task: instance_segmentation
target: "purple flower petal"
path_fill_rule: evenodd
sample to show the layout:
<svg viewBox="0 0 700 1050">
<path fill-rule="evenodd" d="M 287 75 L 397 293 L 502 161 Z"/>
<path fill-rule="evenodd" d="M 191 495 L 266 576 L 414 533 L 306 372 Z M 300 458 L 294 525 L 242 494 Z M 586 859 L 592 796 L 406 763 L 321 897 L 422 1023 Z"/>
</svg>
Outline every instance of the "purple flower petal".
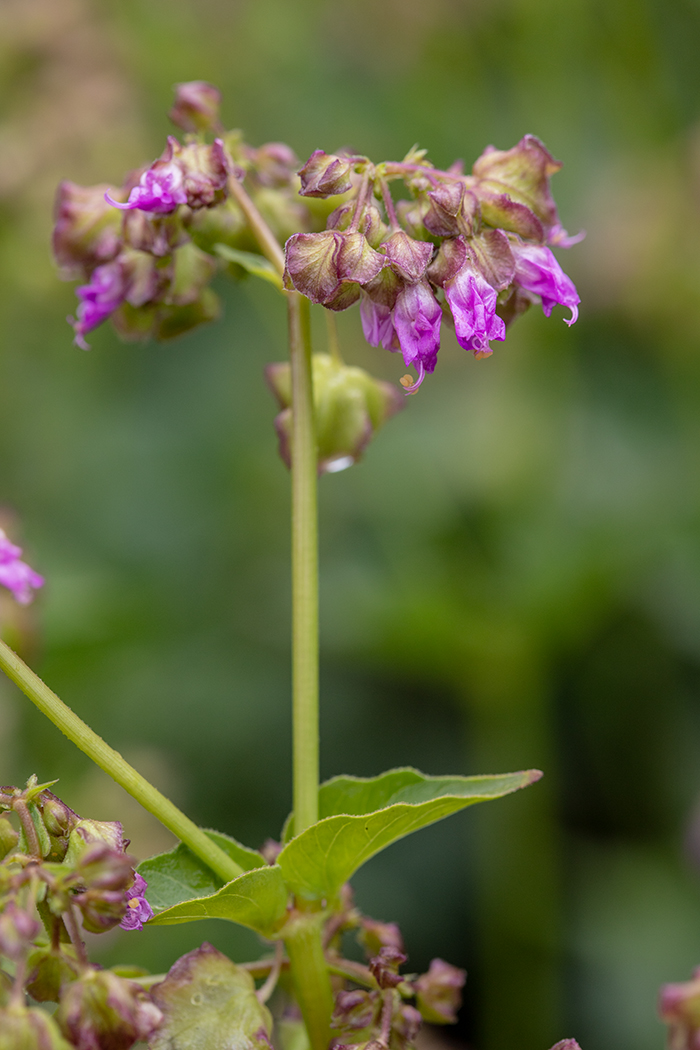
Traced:
<svg viewBox="0 0 700 1050">
<path fill-rule="evenodd" d="M 126 203 L 115 202 L 106 192 L 105 198 L 111 205 L 122 210 L 138 209 L 158 214 L 164 214 L 174 211 L 177 206 L 188 202 L 184 186 L 184 174 L 181 166 L 175 161 L 157 161 L 142 175 L 138 185 L 133 188 Z"/>
<path fill-rule="evenodd" d="M 397 349 L 391 310 L 386 305 L 374 303 L 367 295 L 363 295 L 360 307 L 360 311 L 363 331 L 365 338 L 370 345 L 375 347 L 381 344 L 385 349 L 393 351 Z"/>
<path fill-rule="evenodd" d="M 144 924 L 153 917 L 153 910 L 145 898 L 141 897 L 132 897 L 127 903 L 127 911 L 120 923 L 120 928 L 127 930 L 138 930 L 142 929 Z"/>
<path fill-rule="evenodd" d="M 99 267 L 93 271 L 89 284 L 76 288 L 76 294 L 81 301 L 76 312 L 77 320 L 68 318 L 74 328 L 76 345 L 86 350 L 90 348 L 83 336 L 102 323 L 124 300 L 127 290 L 127 284 L 123 268 L 118 260 Z"/>
<path fill-rule="evenodd" d="M 497 294 L 495 290 L 471 263 L 467 262 L 456 275 L 445 283 L 444 291 L 454 319 L 457 339 L 460 346 L 469 351 L 473 351 L 476 357 L 488 356 L 492 351 L 488 341 L 492 339 L 504 340 L 506 334 L 504 321 L 496 314 Z"/>
<path fill-rule="evenodd" d="M 550 249 L 542 246 L 519 244 L 513 244 L 512 249 L 516 264 L 515 271 L 515 282 L 527 291 L 541 296 L 543 312 L 550 317 L 553 306 L 558 303 L 571 309 L 571 318 L 565 320 L 570 327 L 577 319 L 580 298 L 572 281 L 562 270 Z"/>
<path fill-rule="evenodd" d="M 428 283 L 421 282 L 405 286 L 399 293 L 393 312 L 393 322 L 399 341 L 405 364 L 421 365 L 429 374 L 434 371 L 440 343 L 440 325 L 442 317 L 442 311 Z"/>
<path fill-rule="evenodd" d="M 19 603 L 25 605 L 30 603 L 33 597 L 32 590 L 41 587 L 45 580 L 28 565 L 20 559 L 22 550 L 8 540 L 3 530 L 0 528 L 0 584 L 9 589 Z"/>
</svg>

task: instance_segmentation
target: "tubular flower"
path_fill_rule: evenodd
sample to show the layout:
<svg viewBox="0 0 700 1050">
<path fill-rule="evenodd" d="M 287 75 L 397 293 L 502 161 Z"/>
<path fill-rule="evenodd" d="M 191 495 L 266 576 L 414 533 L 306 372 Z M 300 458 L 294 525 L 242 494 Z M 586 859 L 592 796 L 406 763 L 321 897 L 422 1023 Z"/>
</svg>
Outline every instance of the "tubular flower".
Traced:
<svg viewBox="0 0 700 1050">
<path fill-rule="evenodd" d="M 25 605 L 31 603 L 33 596 L 32 591 L 42 586 L 44 582 L 43 578 L 24 562 L 19 559 L 23 550 L 10 542 L 2 529 L 0 529 L 0 584 L 10 590 L 19 603 Z"/>
<path fill-rule="evenodd" d="M 422 281 L 415 284 L 407 285 L 399 292 L 393 314 L 393 322 L 405 364 L 415 366 L 418 372 L 416 383 L 405 387 L 407 392 L 412 393 L 419 387 L 423 380 L 426 372 L 432 373 L 435 368 L 440 341 L 440 327 L 442 316 L 442 311 L 428 282 Z"/>
<path fill-rule="evenodd" d="M 521 244 L 512 244 L 512 249 L 515 260 L 515 283 L 526 291 L 539 295 L 542 301 L 543 312 L 549 317 L 555 304 L 560 304 L 571 309 L 571 317 L 565 320 L 570 327 L 577 319 L 580 298 L 572 281 L 563 271 L 549 247 Z"/>
<path fill-rule="evenodd" d="M 488 341 L 492 339 L 504 340 L 506 332 L 505 323 L 496 313 L 497 293 L 472 263 L 468 261 L 456 276 L 445 282 L 444 291 L 454 319 L 456 335 L 459 345 L 468 351 L 473 351 L 476 358 L 482 358 L 493 353 Z"/>
</svg>

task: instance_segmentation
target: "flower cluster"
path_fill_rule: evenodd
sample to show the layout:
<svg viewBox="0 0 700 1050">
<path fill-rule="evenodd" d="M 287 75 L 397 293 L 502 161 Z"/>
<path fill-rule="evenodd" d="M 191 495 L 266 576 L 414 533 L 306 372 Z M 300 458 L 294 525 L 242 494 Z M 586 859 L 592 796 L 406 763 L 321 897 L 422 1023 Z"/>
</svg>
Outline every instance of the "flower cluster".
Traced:
<svg viewBox="0 0 700 1050">
<path fill-rule="evenodd" d="M 120 335 L 127 339 L 170 338 L 218 315 L 219 301 L 209 284 L 217 269 L 227 266 L 234 277 L 243 272 L 222 255 L 222 250 L 255 251 L 256 244 L 243 213 L 231 195 L 231 180 L 247 180 L 249 195 L 282 245 L 292 232 L 320 227 L 325 221 L 326 211 L 317 219 L 298 195 L 297 159 L 286 145 L 272 142 L 256 149 L 243 142 L 238 131 L 225 132 L 219 118 L 220 93 L 211 85 L 198 81 L 178 85 L 170 117 L 185 134 L 182 142 L 170 135 L 163 154 L 151 164 L 128 175 L 122 187 L 103 185 L 84 187 L 65 180 L 59 187 L 55 206 L 54 255 L 65 277 L 84 281 L 77 287 L 78 307 L 72 319 L 76 345 L 87 350 L 86 335 L 109 317 Z M 204 140 L 207 133 L 216 135 L 212 143 Z"/>
<path fill-rule="evenodd" d="M 134 859 L 128 856 L 120 823 L 82 819 L 44 785 L 31 776 L 25 788 L 0 787 L 0 955 L 10 962 L 15 977 L 0 969 L 0 1042 L 3 1046 L 87 1050 L 128 1049 L 138 1040 L 148 1039 L 162 1022 L 162 1014 L 148 994 L 137 984 L 89 964 L 80 932 L 79 917 L 84 930 L 98 934 L 114 928 L 137 929 L 153 915 L 143 895 L 147 883 L 133 870 Z M 27 993 L 37 1002 L 55 1002 L 60 1005 L 52 1016 L 27 1005 Z M 13 814 L 20 829 L 10 821 Z"/>
<path fill-rule="evenodd" d="M 20 604 L 29 604 L 33 597 L 33 591 L 43 585 L 44 579 L 27 564 L 21 560 L 22 549 L 10 542 L 4 531 L 0 527 L 0 584 L 10 590 Z"/>
<path fill-rule="evenodd" d="M 537 138 L 527 135 L 509 152 L 489 147 L 475 163 L 471 175 L 464 175 L 457 163 L 447 171 L 436 170 L 421 151 L 412 151 L 402 162 L 374 165 L 365 157 L 330 155 L 318 149 L 300 171 L 302 197 L 329 198 L 344 194 L 342 202 L 329 216 L 325 232 L 294 234 L 286 244 L 285 285 L 332 310 L 344 310 L 360 300 L 364 335 L 370 344 L 402 353 L 405 364 L 416 368 L 417 381 L 401 380 L 410 394 L 435 367 L 443 318 L 453 323 L 459 344 L 479 358 L 492 353 L 491 340 L 504 340 L 507 325 L 537 300 L 548 317 L 556 303 L 570 309 L 569 325 L 577 319 L 579 298 L 573 283 L 562 270 L 548 245 L 567 247 L 576 242 L 561 226 L 550 190 L 550 176 L 561 168 Z M 411 193 L 412 199 L 394 204 L 388 183 L 400 178 Z"/>
</svg>

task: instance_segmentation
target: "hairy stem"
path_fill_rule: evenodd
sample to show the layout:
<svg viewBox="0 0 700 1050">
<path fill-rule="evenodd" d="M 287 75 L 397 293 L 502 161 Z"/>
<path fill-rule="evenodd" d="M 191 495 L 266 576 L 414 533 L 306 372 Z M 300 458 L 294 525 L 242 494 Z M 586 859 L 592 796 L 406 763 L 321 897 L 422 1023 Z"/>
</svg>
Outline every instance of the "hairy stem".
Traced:
<svg viewBox="0 0 700 1050">
<path fill-rule="evenodd" d="M 154 815 L 217 874 L 227 882 L 243 873 L 243 869 L 222 850 L 194 823 L 132 767 L 124 759 L 119 753 L 110 747 L 65 704 L 51 690 L 5 643 L 0 640 L 0 668 L 55 725 L 94 762 L 118 783 L 147 810 Z"/>
<path fill-rule="evenodd" d="M 330 1039 L 330 1022 L 333 1006 L 333 998 L 327 965 L 321 941 L 321 920 L 319 916 L 305 916 L 292 925 L 291 931 L 285 938 L 285 945 L 289 957 L 291 973 L 298 1003 L 306 1026 L 312 1050 L 326 1050 Z"/>
<path fill-rule="evenodd" d="M 294 829 L 296 836 L 318 820 L 319 741 L 318 628 L 317 452 L 314 421 L 308 301 L 297 293 L 288 293 L 288 309 L 292 391 L 292 431 L 291 454 L 292 490 L 292 666 L 293 720 L 293 793 Z"/>
</svg>

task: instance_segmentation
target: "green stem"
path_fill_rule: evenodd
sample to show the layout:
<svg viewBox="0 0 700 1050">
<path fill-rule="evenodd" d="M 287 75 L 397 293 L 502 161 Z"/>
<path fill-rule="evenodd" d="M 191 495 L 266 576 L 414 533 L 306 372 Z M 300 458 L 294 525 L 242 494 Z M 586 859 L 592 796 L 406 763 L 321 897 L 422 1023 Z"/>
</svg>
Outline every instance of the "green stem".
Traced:
<svg viewBox="0 0 700 1050">
<path fill-rule="evenodd" d="M 291 932 L 284 938 L 297 1000 L 302 1012 L 312 1050 L 326 1050 L 330 1040 L 330 1022 L 333 1006 L 333 996 L 328 973 L 328 968 L 321 941 L 321 926 L 322 920 L 320 916 L 303 916 L 292 925 Z"/>
<path fill-rule="evenodd" d="M 110 747 L 65 704 L 46 685 L 5 643 L 0 640 L 0 668 L 55 725 L 94 762 L 107 773 L 146 809 L 154 815 L 216 873 L 227 882 L 243 873 L 243 869 L 222 850 L 194 823 L 132 767 L 124 759 L 119 753 Z"/>
<path fill-rule="evenodd" d="M 229 191 L 240 207 L 249 225 L 257 240 L 263 255 L 273 264 L 280 274 L 284 275 L 285 265 L 285 257 L 282 249 L 258 209 L 241 184 L 235 177 L 231 176 L 228 181 Z"/>
<path fill-rule="evenodd" d="M 292 682 L 293 704 L 293 791 L 294 829 L 296 836 L 318 820 L 319 743 L 319 702 L 317 484 L 317 451 L 314 421 L 308 300 L 296 293 L 288 293 L 288 311 L 292 390 L 292 430 L 291 453 L 292 491 Z"/>
</svg>

